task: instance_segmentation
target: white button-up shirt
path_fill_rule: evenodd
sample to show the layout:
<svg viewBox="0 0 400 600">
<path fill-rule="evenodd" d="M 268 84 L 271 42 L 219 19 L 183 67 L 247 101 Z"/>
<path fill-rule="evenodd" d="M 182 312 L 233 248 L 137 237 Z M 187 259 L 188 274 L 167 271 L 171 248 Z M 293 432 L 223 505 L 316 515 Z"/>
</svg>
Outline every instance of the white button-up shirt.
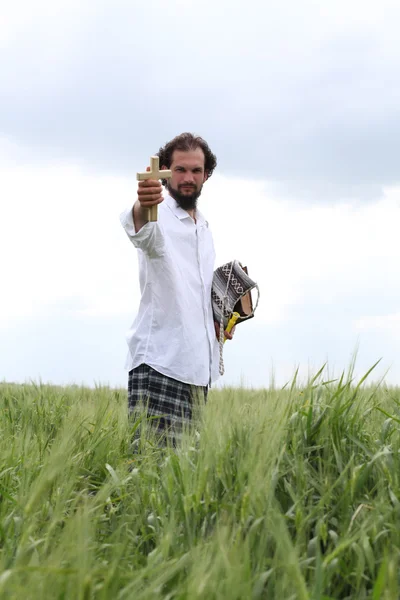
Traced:
<svg viewBox="0 0 400 600">
<path fill-rule="evenodd" d="M 138 250 L 141 299 L 138 313 L 127 336 L 129 352 L 125 367 L 130 370 L 144 363 L 165 375 L 186 383 L 198 386 L 206 386 L 218 378 L 219 355 L 211 303 L 211 290 L 215 258 L 213 239 L 207 223 L 200 212 L 196 210 L 196 223 L 186 211 L 180 208 L 172 197 L 166 195 L 163 202 L 158 206 L 158 222 L 147 222 L 136 234 L 131 208 L 121 214 L 120 220 L 130 240 Z"/>
</svg>

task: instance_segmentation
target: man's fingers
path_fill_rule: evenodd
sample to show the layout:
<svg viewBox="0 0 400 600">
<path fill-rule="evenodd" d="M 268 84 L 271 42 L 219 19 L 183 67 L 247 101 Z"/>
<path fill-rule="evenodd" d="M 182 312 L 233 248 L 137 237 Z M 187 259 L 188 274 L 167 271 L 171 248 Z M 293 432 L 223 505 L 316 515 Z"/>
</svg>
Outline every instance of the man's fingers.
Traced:
<svg viewBox="0 0 400 600">
<path fill-rule="evenodd" d="M 150 183 L 144 181 L 139 183 L 138 190 L 138 197 L 141 199 L 150 201 L 151 200 L 155 200 L 162 197 L 162 187 L 158 181 L 148 180 Z"/>
<path fill-rule="evenodd" d="M 150 189 L 148 190 L 138 190 L 138 196 L 146 200 L 155 199 L 162 196 L 162 192 L 160 190 L 154 189 Z"/>
<path fill-rule="evenodd" d="M 231 340 L 233 339 L 233 335 L 235 328 L 235 326 L 230 333 L 225 330 L 224 333 L 224 335 L 227 340 Z M 218 322 L 214 321 L 215 330 L 217 339 L 219 340 L 220 330 L 220 326 Z"/>
<path fill-rule="evenodd" d="M 164 199 L 162 198 L 164 197 L 156 195 L 158 196 L 144 197 L 144 198 L 139 196 L 138 199 L 141 205 L 145 206 L 149 206 L 160 202 Z"/>
<path fill-rule="evenodd" d="M 162 189 L 162 185 L 160 181 L 158 180 L 149 179 L 147 180 L 143 180 L 139 181 L 139 188 L 144 188 L 142 189 L 151 188 L 157 188 Z"/>
<path fill-rule="evenodd" d="M 139 202 L 142 208 L 147 209 L 159 204 L 163 201 L 163 190 L 162 185 L 160 181 L 156 179 L 147 179 L 145 180 L 140 180 L 138 183 L 138 187 L 137 191 L 138 197 Z M 146 169 L 147 173 L 151 170 L 149 166 Z"/>
<path fill-rule="evenodd" d="M 140 205 L 144 208 L 148 208 L 155 205 L 159 204 L 163 201 L 163 197 L 152 200 L 145 200 L 139 199 Z"/>
</svg>

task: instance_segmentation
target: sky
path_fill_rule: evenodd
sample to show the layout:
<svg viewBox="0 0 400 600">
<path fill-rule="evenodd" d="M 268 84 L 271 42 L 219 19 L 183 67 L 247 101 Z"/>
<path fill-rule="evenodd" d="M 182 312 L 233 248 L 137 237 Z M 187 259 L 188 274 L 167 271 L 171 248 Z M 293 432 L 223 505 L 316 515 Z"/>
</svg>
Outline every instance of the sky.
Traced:
<svg viewBox="0 0 400 600">
<path fill-rule="evenodd" d="M 355 377 L 361 376 L 381 358 L 371 377 L 375 381 L 384 376 L 388 385 L 400 385 L 400 298 L 398 224 L 400 205 L 400 79 L 400 43 L 398 35 L 400 4 L 396 1 L 237 1 L 142 0 L 87 1 L 18 1 L 0 4 L 0 255 L 2 278 L 0 301 L 0 381 L 125 386 L 126 334 L 136 314 L 139 300 L 137 255 L 120 225 L 119 214 L 136 200 L 136 172 L 144 170 L 150 156 L 177 134 L 188 130 L 204 137 L 218 158 L 217 170 L 205 185 L 198 204 L 213 229 L 218 265 L 235 258 L 245 264 L 260 287 L 260 302 L 254 319 L 237 327 L 234 340 L 225 345 L 225 374 L 218 384 L 259 387 L 290 382 L 297 368 L 304 379 L 327 362 L 326 377 L 334 377 L 347 370 L 357 352 Z"/>
</svg>

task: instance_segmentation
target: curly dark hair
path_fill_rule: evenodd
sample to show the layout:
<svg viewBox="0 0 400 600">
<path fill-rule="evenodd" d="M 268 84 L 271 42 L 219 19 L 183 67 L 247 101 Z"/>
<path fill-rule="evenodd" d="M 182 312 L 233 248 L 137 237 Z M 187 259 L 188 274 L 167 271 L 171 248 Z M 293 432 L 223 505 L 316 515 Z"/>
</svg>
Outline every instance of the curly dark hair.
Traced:
<svg viewBox="0 0 400 600">
<path fill-rule="evenodd" d="M 176 150 L 185 151 L 196 150 L 197 148 L 201 148 L 205 157 L 205 163 L 204 168 L 209 179 L 217 165 L 217 159 L 210 149 L 206 141 L 202 137 L 186 132 L 177 136 L 160 148 L 157 154 L 159 157 L 160 167 L 166 166 L 168 170 L 171 165 L 173 152 Z M 167 180 L 163 179 L 162 184 L 167 186 Z"/>
</svg>

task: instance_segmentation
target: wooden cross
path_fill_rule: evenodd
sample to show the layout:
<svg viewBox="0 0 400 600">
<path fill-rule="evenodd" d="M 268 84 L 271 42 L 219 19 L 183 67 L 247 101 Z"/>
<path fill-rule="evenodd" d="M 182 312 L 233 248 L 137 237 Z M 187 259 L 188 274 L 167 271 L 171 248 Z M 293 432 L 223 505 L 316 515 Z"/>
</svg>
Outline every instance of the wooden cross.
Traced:
<svg viewBox="0 0 400 600">
<path fill-rule="evenodd" d="M 150 159 L 150 170 L 142 173 L 137 173 L 137 180 L 141 181 L 151 179 L 168 179 L 172 177 L 172 172 L 169 170 L 159 170 L 159 156 L 152 156 Z M 149 208 L 149 215 L 148 220 L 152 222 L 157 221 L 158 215 L 158 206 L 157 204 Z"/>
</svg>

